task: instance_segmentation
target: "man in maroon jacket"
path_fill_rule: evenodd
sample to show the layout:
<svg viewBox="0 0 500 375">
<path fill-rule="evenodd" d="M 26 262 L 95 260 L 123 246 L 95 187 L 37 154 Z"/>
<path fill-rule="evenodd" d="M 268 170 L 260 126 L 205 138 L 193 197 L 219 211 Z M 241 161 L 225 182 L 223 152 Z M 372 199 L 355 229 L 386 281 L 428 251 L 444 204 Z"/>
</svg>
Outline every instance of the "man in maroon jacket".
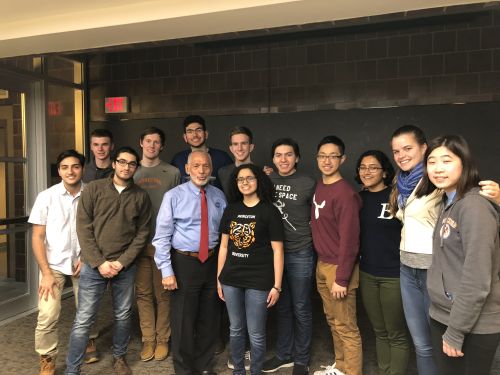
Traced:
<svg viewBox="0 0 500 375">
<path fill-rule="evenodd" d="M 359 211 L 361 207 L 361 200 L 358 194 L 342 177 L 340 173 L 340 167 L 346 159 L 345 153 L 345 146 L 342 140 L 335 136 L 327 136 L 321 140 L 317 148 L 317 159 L 318 167 L 322 174 L 322 181 L 318 182 L 313 200 L 311 216 L 311 227 L 314 246 L 318 254 L 318 260 L 316 272 L 317 288 L 322 298 L 325 314 L 332 333 L 333 338 L 336 362 L 322 371 L 316 371 L 314 375 L 335 374 L 362 375 L 362 347 L 360 334 L 356 319 L 356 290 L 359 284 L 359 269 L 357 264 L 359 249 Z"/>
</svg>

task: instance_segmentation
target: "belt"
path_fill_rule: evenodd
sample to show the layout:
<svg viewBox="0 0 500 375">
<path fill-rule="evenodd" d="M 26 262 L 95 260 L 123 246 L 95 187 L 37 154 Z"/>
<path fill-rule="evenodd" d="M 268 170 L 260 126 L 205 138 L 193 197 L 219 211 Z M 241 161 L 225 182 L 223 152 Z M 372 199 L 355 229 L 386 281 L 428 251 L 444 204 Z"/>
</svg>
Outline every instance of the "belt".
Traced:
<svg viewBox="0 0 500 375">
<path fill-rule="evenodd" d="M 184 250 L 172 249 L 179 254 L 186 256 L 198 258 L 198 252 L 182 251 Z M 207 259 L 214 255 L 215 252 L 214 249 L 209 249 L 208 253 L 208 257 Z"/>
</svg>

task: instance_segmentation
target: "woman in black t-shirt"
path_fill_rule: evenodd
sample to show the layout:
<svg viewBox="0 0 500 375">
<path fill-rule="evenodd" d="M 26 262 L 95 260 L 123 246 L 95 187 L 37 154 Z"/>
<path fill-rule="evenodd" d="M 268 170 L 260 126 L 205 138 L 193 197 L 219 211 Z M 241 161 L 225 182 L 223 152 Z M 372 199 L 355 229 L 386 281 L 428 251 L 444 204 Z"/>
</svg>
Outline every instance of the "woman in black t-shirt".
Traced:
<svg viewBox="0 0 500 375">
<path fill-rule="evenodd" d="M 362 300 L 376 337 L 376 346 L 378 366 L 381 373 L 400 374 L 405 374 L 410 353 L 410 344 L 404 316 L 400 286 L 400 271 L 399 248 L 401 237 L 401 223 L 391 215 L 389 204 L 389 197 L 391 190 L 391 183 L 394 177 L 394 170 L 388 158 L 383 152 L 376 150 L 371 150 L 363 153 L 358 160 L 356 180 L 363 185 L 363 189 L 360 193 L 363 203 L 360 213 L 360 288 Z"/>
<path fill-rule="evenodd" d="M 250 348 L 250 374 L 261 374 L 266 348 L 266 325 L 267 309 L 276 304 L 280 294 L 283 269 L 283 226 L 281 216 L 277 208 L 272 204 L 273 188 L 271 181 L 259 168 L 251 164 L 245 164 L 236 168 L 232 175 L 231 191 L 229 193 L 230 204 L 226 207 L 220 226 L 222 236 L 218 260 L 218 293 L 220 298 L 225 301 L 230 321 L 230 350 L 234 365 L 233 374 L 245 375 L 244 360 L 247 329 L 249 334 Z"/>
</svg>

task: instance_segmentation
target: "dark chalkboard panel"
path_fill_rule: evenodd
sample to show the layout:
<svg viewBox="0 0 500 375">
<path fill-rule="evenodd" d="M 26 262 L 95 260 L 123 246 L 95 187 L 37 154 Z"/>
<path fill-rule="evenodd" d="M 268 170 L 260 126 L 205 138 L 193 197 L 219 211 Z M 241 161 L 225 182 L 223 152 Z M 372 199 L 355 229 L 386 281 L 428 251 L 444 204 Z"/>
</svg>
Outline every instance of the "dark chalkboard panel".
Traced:
<svg viewBox="0 0 500 375">
<path fill-rule="evenodd" d="M 346 145 L 347 160 L 343 167 L 343 176 L 353 184 L 354 167 L 357 157 L 364 151 L 370 149 L 379 149 L 390 155 L 390 136 L 397 127 L 406 124 L 414 124 L 422 128 L 430 139 L 436 136 L 446 134 L 461 134 L 467 139 L 478 162 L 482 178 L 500 180 L 500 102 L 455 105 L 412 106 L 393 108 L 360 109 L 251 115 L 223 116 L 212 116 L 206 117 L 210 146 L 228 150 L 230 128 L 237 126 L 246 126 L 253 130 L 256 147 L 252 155 L 253 162 L 262 165 L 271 165 L 270 148 L 273 141 L 280 137 L 292 137 L 299 143 L 302 156 L 298 168 L 319 177 L 314 157 L 317 143 L 325 135 L 336 135 L 343 139 Z M 101 126 L 114 132 L 116 146 L 129 145 L 140 151 L 138 139 L 142 130 L 149 126 L 157 126 L 166 132 L 167 144 L 161 158 L 169 162 L 174 153 L 187 147 L 182 138 L 182 119 L 178 118 L 107 122 L 91 122 L 90 131 Z"/>
</svg>

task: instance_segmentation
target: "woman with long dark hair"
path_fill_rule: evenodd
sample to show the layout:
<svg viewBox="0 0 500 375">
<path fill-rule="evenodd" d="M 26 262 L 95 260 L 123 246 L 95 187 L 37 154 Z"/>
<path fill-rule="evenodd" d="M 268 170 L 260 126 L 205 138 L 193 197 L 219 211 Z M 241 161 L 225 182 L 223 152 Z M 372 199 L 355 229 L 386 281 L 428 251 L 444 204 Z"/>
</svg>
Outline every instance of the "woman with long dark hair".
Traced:
<svg viewBox="0 0 500 375">
<path fill-rule="evenodd" d="M 416 193 L 417 196 L 426 196 L 436 191 L 444 191 L 442 208 L 433 236 L 433 248 L 432 263 L 428 271 L 427 282 L 431 303 L 430 311 L 431 321 L 431 331 L 434 353 L 440 374 L 447 375 L 486 375 L 490 373 L 490 369 L 500 338 L 500 283 L 499 206 L 480 196 L 478 187 L 479 174 L 471 155 L 469 147 L 464 138 L 455 134 L 435 138 L 430 144 L 425 154 L 426 172 Z"/>
<path fill-rule="evenodd" d="M 418 371 L 420 375 L 436 375 L 438 371 L 433 356 L 433 352 L 429 321 L 430 300 L 427 288 L 427 271 L 431 265 L 433 248 L 432 239 L 435 225 L 442 206 L 442 192 L 438 189 L 430 191 L 426 194 L 421 190 L 417 190 L 424 176 L 424 157 L 428 146 L 424 132 L 419 128 L 413 125 L 406 125 L 399 128 L 393 133 L 391 144 L 394 159 L 399 168 L 391 196 L 391 208 L 403 224 L 401 235 L 400 254 L 401 267 L 400 272 L 401 291 L 406 321 L 415 347 Z M 500 202 L 499 186 L 496 182 L 483 180 L 480 194 Z"/>
<path fill-rule="evenodd" d="M 378 367 L 380 374 L 405 375 L 410 352 L 410 344 L 403 309 L 400 285 L 400 263 L 399 248 L 401 236 L 401 223 L 391 213 L 389 209 L 389 198 L 393 179 L 395 174 L 394 169 L 388 158 L 383 152 L 376 150 L 365 151 L 359 158 L 356 167 L 356 181 L 362 185 L 363 189 L 360 193 L 363 202 L 363 206 L 360 212 L 360 290 L 363 303 L 376 337 L 376 347 Z"/>
<path fill-rule="evenodd" d="M 218 260 L 218 289 L 219 297 L 226 302 L 230 323 L 230 350 L 234 365 L 233 374 L 245 375 L 244 361 L 247 329 L 250 343 L 250 371 L 252 375 L 261 375 L 266 349 L 266 324 L 267 310 L 276 304 L 280 295 L 283 270 L 283 226 L 281 216 L 277 208 L 272 204 L 273 188 L 270 180 L 261 169 L 251 164 L 245 164 L 236 168 L 232 175 L 232 182 L 229 197 L 230 203 L 224 213 L 220 226 L 222 236 Z"/>
</svg>

